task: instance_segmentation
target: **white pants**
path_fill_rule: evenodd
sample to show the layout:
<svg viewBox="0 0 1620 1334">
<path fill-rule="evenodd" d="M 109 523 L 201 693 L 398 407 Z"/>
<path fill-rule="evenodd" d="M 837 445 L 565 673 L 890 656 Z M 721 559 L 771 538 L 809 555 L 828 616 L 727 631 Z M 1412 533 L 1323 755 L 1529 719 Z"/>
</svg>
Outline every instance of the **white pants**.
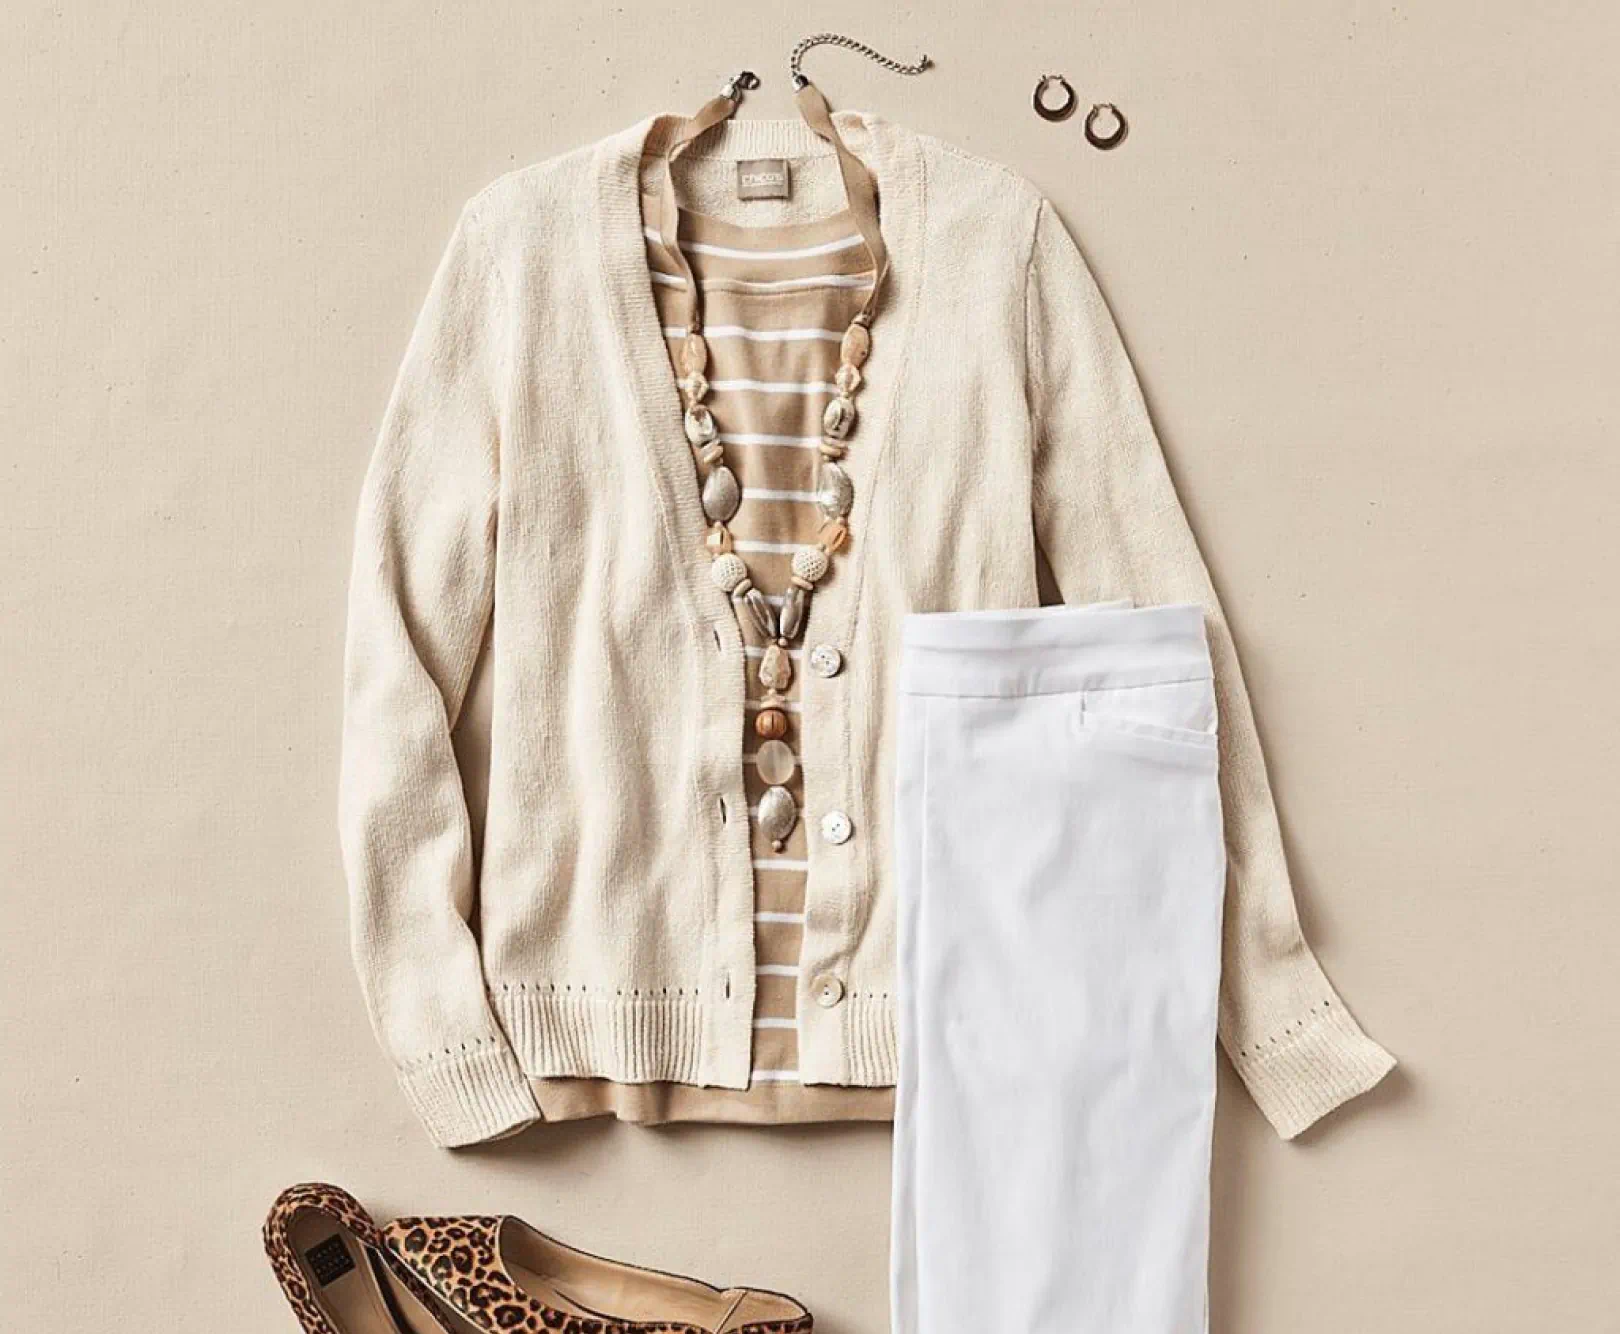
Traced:
<svg viewBox="0 0 1620 1334">
<path fill-rule="evenodd" d="M 1224 858 L 1210 661 L 1199 607 L 1095 607 L 909 616 L 903 629 L 897 800 L 901 1068 L 896 1106 L 891 1290 L 894 1334 L 1198 1334 L 1206 1328 L 1209 1159 L 1213 1114 Z"/>
</svg>

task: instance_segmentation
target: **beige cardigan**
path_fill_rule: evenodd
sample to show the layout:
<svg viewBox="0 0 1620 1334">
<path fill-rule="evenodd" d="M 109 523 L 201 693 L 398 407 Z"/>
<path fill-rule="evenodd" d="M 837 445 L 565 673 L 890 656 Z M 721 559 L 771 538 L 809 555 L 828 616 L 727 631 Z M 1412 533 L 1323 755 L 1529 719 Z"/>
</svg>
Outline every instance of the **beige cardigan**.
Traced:
<svg viewBox="0 0 1620 1334">
<path fill-rule="evenodd" d="M 638 194 L 676 119 L 665 116 L 493 183 L 465 208 L 412 338 L 363 490 L 350 598 L 341 812 L 357 964 L 374 1024 L 408 1098 L 437 1143 L 454 1146 L 500 1135 L 538 1117 L 529 1077 L 578 1076 L 743 1088 L 749 1077 L 754 978 L 753 889 L 742 755 L 745 658 L 734 609 L 711 581 L 694 466 L 648 276 Z M 1034 605 L 1038 541 L 1067 601 L 1199 602 L 1208 608 L 1221 711 L 1222 785 L 1230 863 L 1221 1018 L 1223 1043 L 1259 1105 L 1285 1137 L 1376 1082 L 1393 1063 L 1348 1014 L 1301 937 L 1265 769 L 1230 635 L 1176 497 L 1128 360 L 1092 276 L 1052 208 L 1017 174 L 876 118 L 844 112 L 838 126 L 876 177 L 891 268 L 848 464 L 856 485 L 852 540 L 814 596 L 805 645 L 834 645 L 847 665 L 836 677 L 804 676 L 802 748 L 807 826 L 834 808 L 850 815 L 856 836 L 837 847 L 812 838 L 799 999 L 801 1076 L 807 1084 L 884 1085 L 895 1081 L 892 672 L 904 612 Z M 684 204 L 737 221 L 773 224 L 824 216 L 844 203 L 831 151 L 798 122 L 741 121 L 717 128 L 677 164 Z M 493 719 L 487 822 L 479 876 L 451 734 L 486 633 L 492 637 Z M 794 199 L 738 212 L 735 161 L 790 158 Z M 814 1004 L 809 980 L 832 973 L 846 986 L 838 1005 Z"/>
</svg>

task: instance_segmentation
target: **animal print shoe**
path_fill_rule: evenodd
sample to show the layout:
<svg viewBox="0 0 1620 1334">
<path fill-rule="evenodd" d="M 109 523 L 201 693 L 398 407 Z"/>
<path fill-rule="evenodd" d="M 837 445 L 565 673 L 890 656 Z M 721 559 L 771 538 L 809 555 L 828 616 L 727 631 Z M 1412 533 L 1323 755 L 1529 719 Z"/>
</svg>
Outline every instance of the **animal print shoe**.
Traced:
<svg viewBox="0 0 1620 1334">
<path fill-rule="evenodd" d="M 779 1294 L 744 1288 L 721 1290 L 700 1281 L 602 1259 L 557 1242 L 513 1217 L 402 1218 L 384 1227 L 384 1241 L 415 1273 L 477 1330 L 503 1334 L 811 1334 L 813 1318 L 800 1303 Z"/>
<path fill-rule="evenodd" d="M 387 1249 L 373 1220 L 352 1196 L 333 1185 L 308 1184 L 291 1187 L 277 1198 L 263 1226 L 263 1240 L 271 1266 L 305 1334 L 475 1334 L 471 1327 L 438 1305 L 422 1282 Z"/>
</svg>

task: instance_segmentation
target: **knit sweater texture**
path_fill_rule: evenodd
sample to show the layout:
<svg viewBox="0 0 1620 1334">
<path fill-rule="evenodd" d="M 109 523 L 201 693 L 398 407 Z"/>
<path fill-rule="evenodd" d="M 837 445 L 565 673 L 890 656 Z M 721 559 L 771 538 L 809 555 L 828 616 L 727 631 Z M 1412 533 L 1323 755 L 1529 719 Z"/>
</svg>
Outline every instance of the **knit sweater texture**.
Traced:
<svg viewBox="0 0 1620 1334">
<path fill-rule="evenodd" d="M 639 202 L 678 118 L 659 116 L 580 150 L 499 179 L 465 206 L 409 345 L 362 492 L 350 595 L 340 821 L 351 894 L 354 954 L 374 1026 L 408 1099 L 436 1143 L 453 1147 L 504 1135 L 540 1116 L 529 1080 L 556 1075 L 746 1088 L 755 1008 L 754 886 L 743 755 L 746 656 L 735 610 L 711 578 L 696 473 L 650 282 Z M 840 133 L 875 175 L 891 267 L 846 465 L 855 483 L 852 538 L 814 594 L 804 644 L 836 647 L 843 670 L 802 679 L 804 821 L 842 811 L 856 832 L 840 845 L 810 837 L 798 1003 L 800 1078 L 808 1085 L 889 1085 L 895 1081 L 892 681 L 904 613 L 1035 605 L 1039 550 L 1067 602 L 1198 603 L 1205 607 L 1220 710 L 1221 781 L 1229 864 L 1220 1024 L 1222 1042 L 1262 1111 L 1287 1138 L 1380 1079 L 1394 1062 L 1353 1020 L 1301 936 L 1266 770 L 1231 637 L 1176 496 L 1128 358 L 1093 278 L 1051 206 L 1016 173 L 864 113 L 839 113 Z M 737 223 L 776 225 L 828 216 L 845 203 L 832 151 L 798 122 L 736 121 L 714 129 L 676 162 L 683 206 Z M 490 777 L 480 862 L 451 736 L 487 639 L 493 694 Z M 738 203 L 737 161 L 788 158 L 792 198 Z M 810 983 L 831 976 L 842 984 L 836 1004 L 816 1003 Z"/>
</svg>

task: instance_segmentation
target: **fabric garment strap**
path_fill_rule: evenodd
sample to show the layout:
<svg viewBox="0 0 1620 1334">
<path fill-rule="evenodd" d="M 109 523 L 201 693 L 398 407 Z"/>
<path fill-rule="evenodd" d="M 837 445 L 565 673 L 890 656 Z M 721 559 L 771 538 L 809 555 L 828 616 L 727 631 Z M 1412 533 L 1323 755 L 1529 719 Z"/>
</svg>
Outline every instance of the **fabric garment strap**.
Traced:
<svg viewBox="0 0 1620 1334">
<path fill-rule="evenodd" d="M 888 269 L 887 251 L 879 229 L 876 185 L 871 173 L 855 154 L 850 151 L 836 128 L 826 98 L 808 81 L 795 95 L 802 119 L 813 132 L 831 146 L 837 156 L 848 207 L 871 260 L 873 282 L 866 300 L 854 321 L 869 326 L 874 316 Z M 729 89 L 706 103 L 674 135 L 665 154 L 660 213 L 660 240 L 683 282 L 685 326 L 690 333 L 702 331 L 701 291 L 679 241 L 679 206 L 673 178 L 673 159 L 702 135 L 735 114 L 741 98 Z"/>
</svg>

